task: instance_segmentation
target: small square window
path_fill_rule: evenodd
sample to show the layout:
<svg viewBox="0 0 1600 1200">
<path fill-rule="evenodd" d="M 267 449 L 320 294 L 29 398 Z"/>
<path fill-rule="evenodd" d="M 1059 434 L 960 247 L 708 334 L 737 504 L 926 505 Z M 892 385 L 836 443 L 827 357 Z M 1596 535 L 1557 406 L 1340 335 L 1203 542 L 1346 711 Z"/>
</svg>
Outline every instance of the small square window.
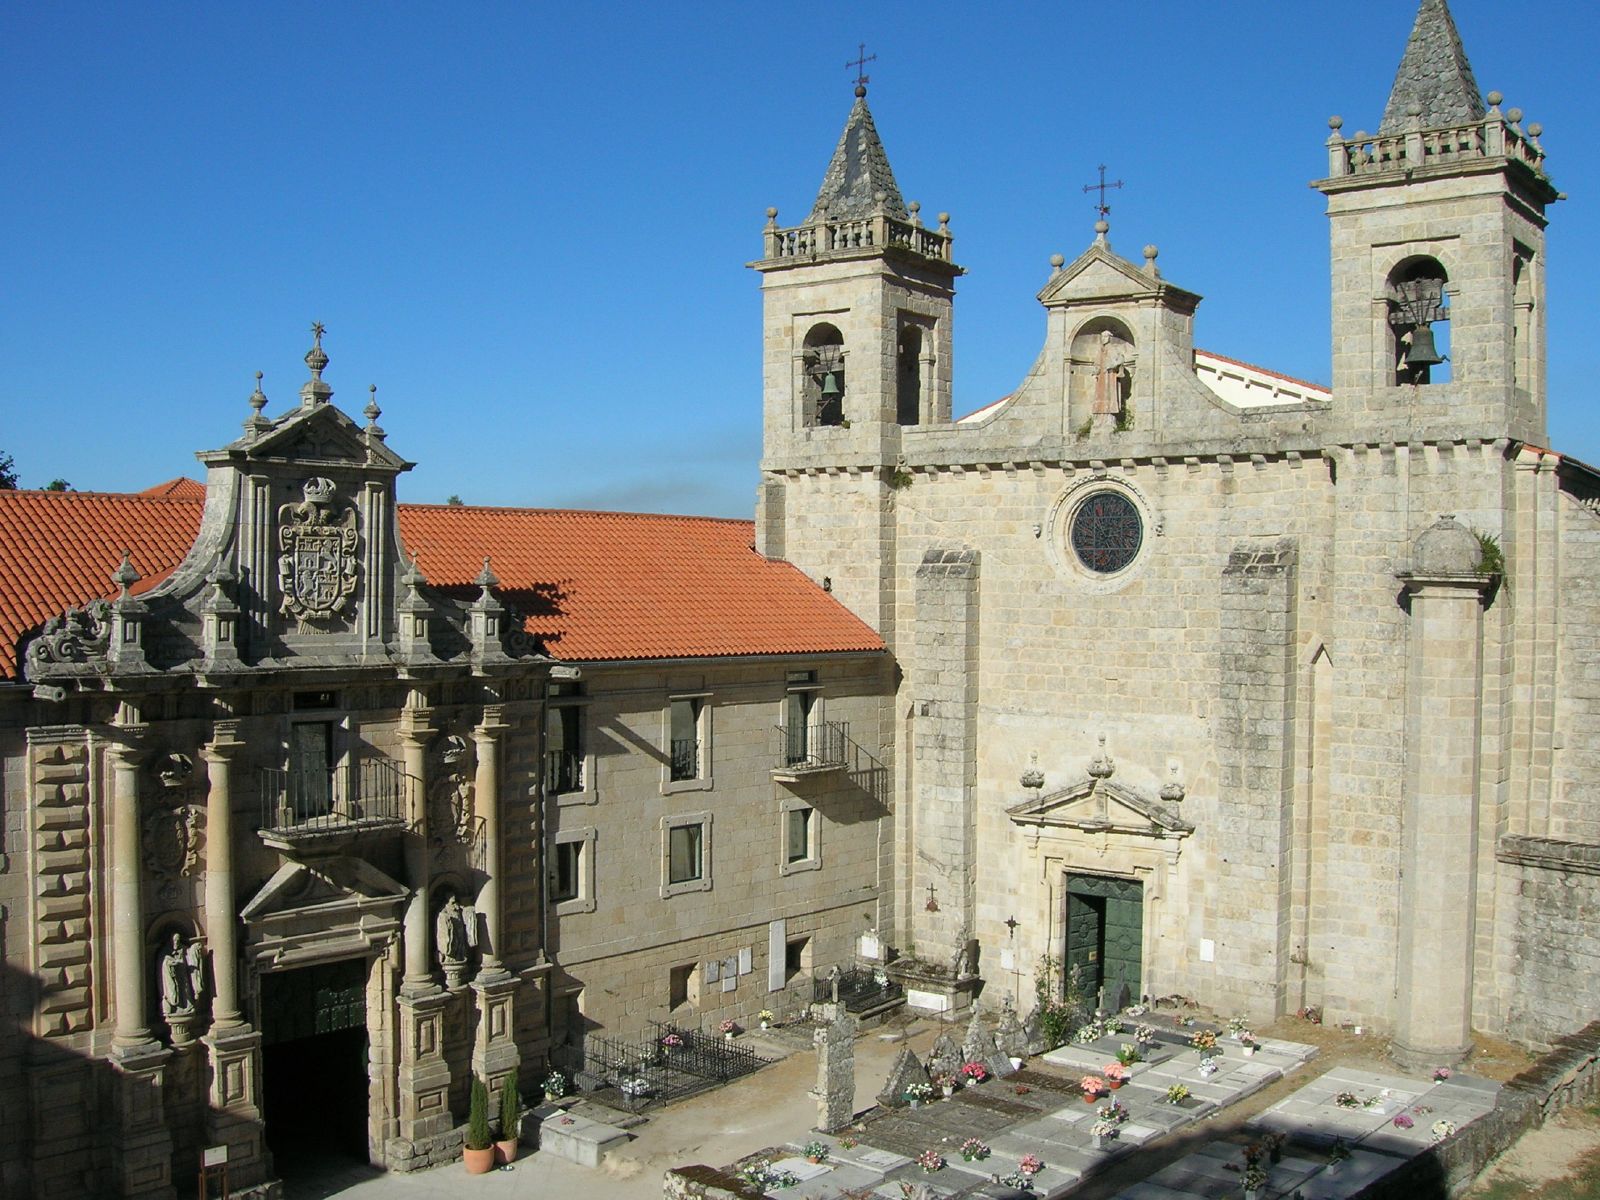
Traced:
<svg viewBox="0 0 1600 1200">
<path fill-rule="evenodd" d="M 810 937 L 804 937 L 787 941 L 785 949 L 785 982 L 791 981 L 809 969 L 810 965 Z"/>
<path fill-rule="evenodd" d="M 786 861 L 791 864 L 803 861 L 813 857 L 811 839 L 813 810 L 805 807 L 797 807 L 789 810 L 787 814 L 787 840 Z"/>
<path fill-rule="evenodd" d="M 703 879 L 703 827 L 697 823 L 673 826 L 669 831 L 669 860 L 668 883 L 674 885 L 697 881 Z"/>
<path fill-rule="evenodd" d="M 669 977 L 669 1009 L 676 1009 L 697 999 L 694 993 L 694 980 L 696 964 L 691 963 L 671 967 Z"/>
</svg>

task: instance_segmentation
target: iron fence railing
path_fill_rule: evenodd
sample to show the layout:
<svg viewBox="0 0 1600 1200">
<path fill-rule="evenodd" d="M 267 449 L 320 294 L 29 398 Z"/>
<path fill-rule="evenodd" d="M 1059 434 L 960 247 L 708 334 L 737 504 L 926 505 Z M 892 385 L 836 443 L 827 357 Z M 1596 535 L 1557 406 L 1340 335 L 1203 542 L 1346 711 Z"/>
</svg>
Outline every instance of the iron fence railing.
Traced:
<svg viewBox="0 0 1600 1200">
<path fill-rule="evenodd" d="M 903 987 L 880 970 L 862 966 L 842 967 L 837 976 L 838 1000 L 849 1012 L 856 1013 L 868 1011 L 900 999 L 904 994 Z M 831 1002 L 834 992 L 835 976 L 828 974 L 814 977 L 813 998 L 816 1003 Z"/>
<path fill-rule="evenodd" d="M 369 757 L 351 765 L 327 769 L 287 768 L 263 768 L 261 772 L 261 825 L 265 829 L 309 832 L 357 823 L 402 823 L 407 819 L 411 784 L 400 762 L 380 757 Z"/>
<path fill-rule="evenodd" d="M 631 1108 L 679 1099 L 748 1075 L 777 1060 L 766 1058 L 736 1040 L 670 1024 L 652 1023 L 652 1031 L 625 1038 L 590 1034 L 585 1038 L 583 1056 L 587 1071 L 602 1078 L 605 1085 L 616 1089 Z"/>
<path fill-rule="evenodd" d="M 584 786 L 583 775 L 584 756 L 579 753 L 561 750 L 546 751 L 545 766 L 545 786 L 547 794 L 556 794 L 582 791 Z"/>
<path fill-rule="evenodd" d="M 671 743 L 671 780 L 675 782 L 697 779 L 700 774 L 700 744 L 698 739 L 674 739 Z"/>
</svg>

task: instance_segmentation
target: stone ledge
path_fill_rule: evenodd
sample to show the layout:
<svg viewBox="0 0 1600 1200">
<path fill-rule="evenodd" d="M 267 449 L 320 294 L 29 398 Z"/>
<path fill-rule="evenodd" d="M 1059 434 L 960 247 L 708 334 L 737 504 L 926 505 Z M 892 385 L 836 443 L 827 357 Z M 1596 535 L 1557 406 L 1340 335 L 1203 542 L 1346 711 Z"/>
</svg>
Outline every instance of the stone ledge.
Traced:
<svg viewBox="0 0 1600 1200">
<path fill-rule="evenodd" d="M 1541 869 L 1600 875 L 1600 845 L 1518 835 L 1508 835 L 1500 839 L 1495 855 L 1499 861 Z"/>
</svg>

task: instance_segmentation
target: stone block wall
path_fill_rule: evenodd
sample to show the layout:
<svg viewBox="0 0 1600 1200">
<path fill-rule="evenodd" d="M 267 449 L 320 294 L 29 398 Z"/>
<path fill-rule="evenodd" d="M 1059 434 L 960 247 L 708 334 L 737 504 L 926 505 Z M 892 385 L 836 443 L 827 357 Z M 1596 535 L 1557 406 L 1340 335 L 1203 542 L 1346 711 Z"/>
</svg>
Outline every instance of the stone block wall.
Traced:
<svg viewBox="0 0 1600 1200">
<path fill-rule="evenodd" d="M 1507 1034 L 1519 1041 L 1545 1046 L 1593 1014 L 1600 989 L 1600 928 L 1594 917 L 1600 910 L 1600 845 L 1521 836 L 1503 837 L 1497 855 L 1501 871 L 1514 881 L 1516 900 L 1512 927 L 1514 984 L 1507 1012 Z"/>
</svg>

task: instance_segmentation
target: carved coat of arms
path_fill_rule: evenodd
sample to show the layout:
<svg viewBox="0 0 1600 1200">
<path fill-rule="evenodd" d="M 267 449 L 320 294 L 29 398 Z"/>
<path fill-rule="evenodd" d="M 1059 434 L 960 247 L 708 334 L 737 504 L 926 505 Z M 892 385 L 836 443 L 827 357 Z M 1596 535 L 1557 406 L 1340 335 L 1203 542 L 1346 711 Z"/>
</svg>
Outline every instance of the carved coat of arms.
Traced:
<svg viewBox="0 0 1600 1200">
<path fill-rule="evenodd" d="M 281 505 L 278 513 L 279 583 L 282 596 L 281 611 L 303 622 L 327 619 L 341 614 L 357 583 L 357 544 L 356 513 L 352 507 L 335 505 L 335 484 L 324 477 L 313 477 L 303 484 L 303 502 Z"/>
</svg>

